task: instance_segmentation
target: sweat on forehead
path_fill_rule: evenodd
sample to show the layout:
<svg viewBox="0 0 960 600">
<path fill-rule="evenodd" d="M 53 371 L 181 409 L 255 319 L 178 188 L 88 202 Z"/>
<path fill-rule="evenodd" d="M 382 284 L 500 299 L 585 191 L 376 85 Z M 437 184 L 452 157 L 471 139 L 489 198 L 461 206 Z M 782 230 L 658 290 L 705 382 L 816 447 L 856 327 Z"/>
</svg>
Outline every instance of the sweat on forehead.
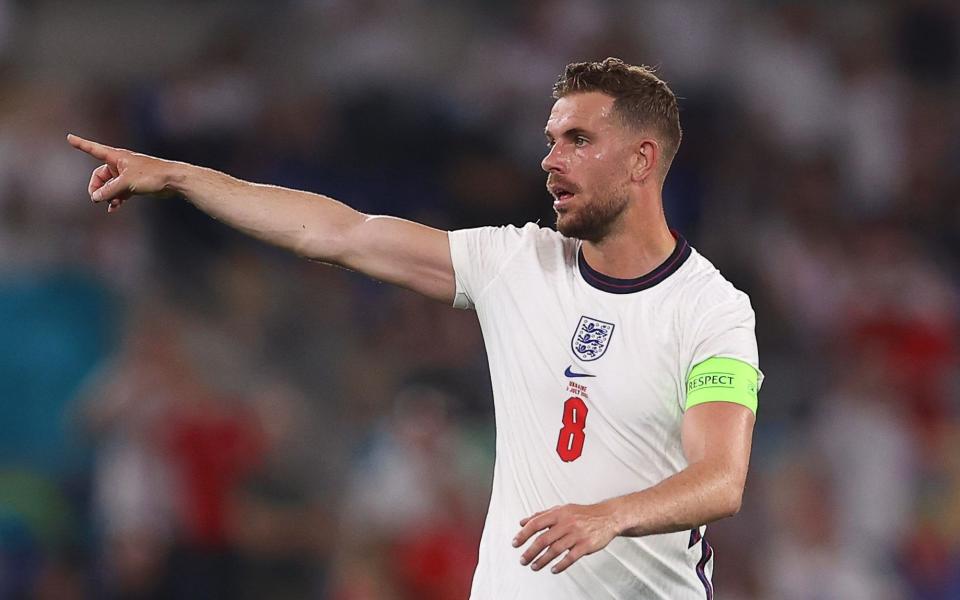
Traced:
<svg viewBox="0 0 960 600">
<path fill-rule="evenodd" d="M 602 128 L 614 124 L 622 124 L 615 108 L 613 98 L 599 92 L 590 92 L 581 94 L 574 94 L 558 99 L 555 103 L 548 118 L 545 131 L 549 132 L 555 129 L 563 131 L 572 128 Z"/>
</svg>

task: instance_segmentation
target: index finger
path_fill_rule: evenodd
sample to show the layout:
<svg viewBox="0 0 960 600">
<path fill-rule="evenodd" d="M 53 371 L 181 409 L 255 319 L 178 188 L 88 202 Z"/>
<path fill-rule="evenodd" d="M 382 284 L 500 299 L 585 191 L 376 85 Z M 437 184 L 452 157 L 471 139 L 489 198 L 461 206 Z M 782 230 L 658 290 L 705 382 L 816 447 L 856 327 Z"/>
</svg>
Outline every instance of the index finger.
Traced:
<svg viewBox="0 0 960 600">
<path fill-rule="evenodd" d="M 67 134 L 67 141 L 74 147 L 100 160 L 107 160 L 111 152 L 117 149 L 93 141 L 82 138 L 73 134 Z"/>
<path fill-rule="evenodd" d="M 521 527 L 525 525 L 529 521 L 534 518 L 544 513 L 550 509 L 544 509 L 522 519 L 519 523 Z"/>
</svg>

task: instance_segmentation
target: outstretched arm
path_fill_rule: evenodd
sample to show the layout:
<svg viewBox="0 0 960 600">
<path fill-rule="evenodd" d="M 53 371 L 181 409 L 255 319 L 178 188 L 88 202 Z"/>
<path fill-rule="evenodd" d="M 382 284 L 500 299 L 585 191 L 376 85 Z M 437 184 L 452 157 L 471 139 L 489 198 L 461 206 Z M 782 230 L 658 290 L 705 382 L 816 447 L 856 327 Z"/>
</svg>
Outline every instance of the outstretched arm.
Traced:
<svg viewBox="0 0 960 600">
<path fill-rule="evenodd" d="M 709 522 L 735 514 L 739 510 L 749 462 L 752 434 L 755 417 L 751 410 L 742 405 L 724 402 L 709 402 L 692 407 L 685 414 L 682 425 L 682 441 L 688 467 L 656 485 L 644 490 L 591 505 L 565 505 L 551 508 L 523 519 L 513 545 L 518 548 L 539 531 L 543 531 L 522 554 L 521 561 L 537 571 L 566 551 L 565 555 L 551 570 L 560 573 L 581 557 L 599 551 L 618 535 L 633 537 L 689 530 Z"/>
<path fill-rule="evenodd" d="M 216 171 L 184 163 L 164 160 L 87 140 L 71 134 L 66 137 L 70 144 L 105 163 L 93 171 L 87 191 L 95 203 L 107 203 L 109 213 L 116 210 L 132 195 L 180 194 L 209 215 L 243 232 L 311 259 L 338 265 L 361 272 L 379 280 L 399 285 L 450 304 L 455 296 L 455 280 L 446 232 L 398 218 L 365 215 L 327 196 L 273 186 L 246 182 Z"/>
</svg>

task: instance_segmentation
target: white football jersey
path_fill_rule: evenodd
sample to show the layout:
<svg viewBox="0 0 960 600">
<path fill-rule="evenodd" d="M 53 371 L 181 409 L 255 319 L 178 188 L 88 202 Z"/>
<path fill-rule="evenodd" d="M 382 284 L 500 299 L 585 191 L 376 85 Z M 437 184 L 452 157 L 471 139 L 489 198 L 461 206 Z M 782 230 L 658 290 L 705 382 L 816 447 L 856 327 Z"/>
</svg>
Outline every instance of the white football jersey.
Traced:
<svg viewBox="0 0 960 600">
<path fill-rule="evenodd" d="M 493 388 L 497 436 L 494 481 L 471 594 L 473 600 L 597 599 L 712 599 L 712 551 L 703 536 L 704 529 L 637 538 L 617 537 L 603 550 L 582 558 L 563 573 L 535 572 L 518 562 L 524 549 L 511 546 L 522 518 L 544 509 L 568 503 L 588 504 L 648 488 L 688 466 L 680 442 L 687 378 L 694 365 L 713 356 L 736 358 L 758 368 L 753 312 L 748 297 L 725 280 L 713 265 L 678 236 L 675 250 L 661 266 L 641 278 L 627 280 L 608 277 L 589 268 L 580 251 L 581 242 L 532 223 L 522 227 L 485 227 L 448 233 L 457 286 L 456 307 L 476 309 L 486 345 Z"/>
</svg>

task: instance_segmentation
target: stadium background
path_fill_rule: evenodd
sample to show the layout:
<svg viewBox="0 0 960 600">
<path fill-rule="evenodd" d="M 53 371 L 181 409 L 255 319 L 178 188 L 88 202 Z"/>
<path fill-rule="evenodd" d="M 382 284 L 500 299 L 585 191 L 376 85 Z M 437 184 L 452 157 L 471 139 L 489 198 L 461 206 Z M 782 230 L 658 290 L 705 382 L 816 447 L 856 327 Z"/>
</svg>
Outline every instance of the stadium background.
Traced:
<svg viewBox="0 0 960 600">
<path fill-rule="evenodd" d="M 960 217 L 959 4 L 952 2 L 756 2 L 721 0 L 613 3 L 540 0 L 535 2 L 325 1 L 69 2 L 0 0 L 0 598 L 465 598 L 492 475 L 492 407 L 481 337 L 473 317 L 347 272 L 304 261 L 244 238 L 176 200 L 134 200 L 110 217 L 89 204 L 84 191 L 93 162 L 63 142 L 67 130 L 111 144 L 214 167 L 244 178 L 329 193 L 364 211 L 400 215 L 443 228 L 553 220 L 539 165 L 551 84 L 567 61 L 612 55 L 656 66 L 680 97 L 685 138 L 665 192 L 669 220 L 754 300 L 765 383 L 744 507 L 739 515 L 712 528 L 718 597 L 727 599 L 960 598 L 960 394 L 957 340 Z"/>
</svg>

